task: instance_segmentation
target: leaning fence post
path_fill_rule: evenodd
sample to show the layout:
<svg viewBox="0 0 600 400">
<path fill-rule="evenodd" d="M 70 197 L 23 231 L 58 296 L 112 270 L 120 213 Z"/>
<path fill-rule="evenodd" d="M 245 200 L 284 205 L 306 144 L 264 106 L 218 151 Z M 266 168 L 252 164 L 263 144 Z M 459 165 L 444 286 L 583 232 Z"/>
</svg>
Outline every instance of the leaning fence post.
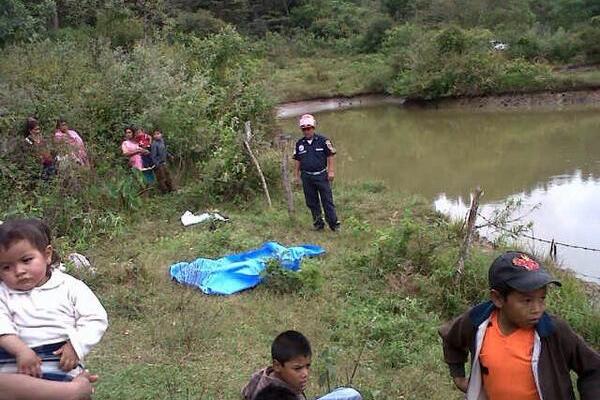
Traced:
<svg viewBox="0 0 600 400">
<path fill-rule="evenodd" d="M 245 121 L 245 135 L 243 139 L 244 145 L 250 156 L 257 170 L 261 180 L 261 182 L 269 207 L 272 208 L 272 204 L 266 181 L 263 173 L 259 163 L 252 151 L 250 145 L 250 141 L 252 137 L 252 134 L 250 121 Z"/>
<path fill-rule="evenodd" d="M 456 271 L 458 278 L 464 273 L 464 263 L 468 257 L 469 249 L 474 231 L 479 204 L 480 197 L 482 196 L 483 192 L 481 188 L 478 186 L 473 194 L 470 207 L 466 222 L 466 226 L 464 238 L 459 252 L 459 256 L 456 265 Z"/>
<path fill-rule="evenodd" d="M 281 167 L 282 181 L 286 198 L 289 217 L 294 213 L 294 202 L 293 197 L 292 186 L 290 181 L 289 168 L 288 142 L 291 136 L 286 134 L 280 134 L 277 138 L 278 143 L 281 151 Z"/>
<path fill-rule="evenodd" d="M 550 257 L 555 263 L 557 260 L 557 246 L 554 239 L 552 239 L 550 246 Z"/>
</svg>

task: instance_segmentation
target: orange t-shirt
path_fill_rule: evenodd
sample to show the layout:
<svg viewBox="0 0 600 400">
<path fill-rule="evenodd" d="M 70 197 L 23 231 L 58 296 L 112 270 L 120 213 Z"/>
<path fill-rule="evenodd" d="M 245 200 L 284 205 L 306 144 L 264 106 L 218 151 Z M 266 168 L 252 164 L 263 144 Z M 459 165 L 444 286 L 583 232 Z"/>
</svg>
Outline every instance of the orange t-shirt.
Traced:
<svg viewBox="0 0 600 400">
<path fill-rule="evenodd" d="M 483 380 L 483 387 L 489 400 L 539 400 L 531 363 L 534 340 L 534 329 L 518 329 L 508 336 L 502 335 L 497 319 L 497 312 L 493 312 L 489 323 L 487 327 L 479 357 Z"/>
</svg>

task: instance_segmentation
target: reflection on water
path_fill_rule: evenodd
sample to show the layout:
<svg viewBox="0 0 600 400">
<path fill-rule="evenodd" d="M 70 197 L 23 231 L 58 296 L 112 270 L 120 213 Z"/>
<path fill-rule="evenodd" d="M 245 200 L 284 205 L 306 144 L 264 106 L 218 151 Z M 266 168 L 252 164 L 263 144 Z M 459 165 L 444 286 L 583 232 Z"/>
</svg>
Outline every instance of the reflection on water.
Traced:
<svg viewBox="0 0 600 400">
<path fill-rule="evenodd" d="M 511 196 L 522 199 L 522 205 L 515 215 L 525 215 L 518 223 L 534 222 L 533 231 L 527 233 L 533 237 L 586 247 L 600 249 L 600 220 L 599 215 L 600 181 L 591 177 L 585 178 L 579 172 L 571 177 L 555 177 L 544 187 L 535 188 L 528 193 L 522 193 Z M 562 246 L 558 246 L 558 259 L 563 265 L 572 266 L 584 279 L 600 281 L 599 265 L 600 254 Z M 463 218 L 468 211 L 470 199 L 451 199 L 441 193 L 434 203 L 436 209 L 455 218 Z M 525 248 L 538 254 L 549 254 L 549 244 L 528 239 L 523 239 L 521 243 Z M 484 217 L 489 219 L 498 208 L 503 207 L 502 203 L 484 203 L 479 210 Z M 491 229 L 480 232 L 487 237 L 493 237 L 499 233 Z"/>
<path fill-rule="evenodd" d="M 541 203 L 539 208 L 529 215 L 528 219 L 534 222 L 534 236 L 600 249 L 600 114 L 595 110 L 501 112 L 453 110 L 407 110 L 393 105 L 318 114 L 318 129 L 333 140 L 338 151 L 336 174 L 340 180 L 383 180 L 391 188 L 409 193 L 421 193 L 452 216 L 464 216 L 469 199 L 469 192 L 479 184 L 485 191 L 482 206 L 483 213 L 489 214 L 509 197 L 520 196 L 526 206 Z M 600 278 L 600 253 L 558 247 L 558 256 L 564 263 L 582 274 Z M 286 131 L 299 135 L 294 119 L 283 122 Z M 527 247 L 545 251 L 548 245 L 527 243 Z"/>
</svg>

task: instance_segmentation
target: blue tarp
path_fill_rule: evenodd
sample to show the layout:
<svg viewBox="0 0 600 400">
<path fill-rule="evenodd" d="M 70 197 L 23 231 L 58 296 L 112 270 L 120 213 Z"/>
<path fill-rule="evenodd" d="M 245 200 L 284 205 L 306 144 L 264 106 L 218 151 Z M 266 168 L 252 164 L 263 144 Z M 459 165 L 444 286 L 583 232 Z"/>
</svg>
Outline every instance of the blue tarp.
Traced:
<svg viewBox="0 0 600 400">
<path fill-rule="evenodd" d="M 203 258 L 199 258 L 191 262 L 180 262 L 170 266 L 170 276 L 179 283 L 198 287 L 206 294 L 214 294 L 229 295 L 258 285 L 261 281 L 261 273 L 270 259 L 277 259 L 283 267 L 295 271 L 299 269 L 302 258 L 306 256 L 311 257 L 326 253 L 322 247 L 314 245 L 304 245 L 287 248 L 275 242 L 266 242 L 260 248 L 241 253 L 233 254 L 215 260 Z"/>
</svg>

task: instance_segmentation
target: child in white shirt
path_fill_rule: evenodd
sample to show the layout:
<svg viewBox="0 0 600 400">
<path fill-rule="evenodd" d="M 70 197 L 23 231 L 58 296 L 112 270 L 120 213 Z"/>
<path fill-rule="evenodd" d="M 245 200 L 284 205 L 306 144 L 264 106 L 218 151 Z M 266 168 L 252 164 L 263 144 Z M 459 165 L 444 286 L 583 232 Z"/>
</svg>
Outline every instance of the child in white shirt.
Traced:
<svg viewBox="0 0 600 400">
<path fill-rule="evenodd" d="M 100 341 L 108 325 L 106 312 L 93 292 L 81 281 L 51 267 L 56 257 L 51 246 L 49 228 L 37 219 L 10 220 L 0 226 L 0 372 L 16 372 L 53 380 L 70 380 L 81 371 L 81 362 L 94 345 Z"/>
</svg>

